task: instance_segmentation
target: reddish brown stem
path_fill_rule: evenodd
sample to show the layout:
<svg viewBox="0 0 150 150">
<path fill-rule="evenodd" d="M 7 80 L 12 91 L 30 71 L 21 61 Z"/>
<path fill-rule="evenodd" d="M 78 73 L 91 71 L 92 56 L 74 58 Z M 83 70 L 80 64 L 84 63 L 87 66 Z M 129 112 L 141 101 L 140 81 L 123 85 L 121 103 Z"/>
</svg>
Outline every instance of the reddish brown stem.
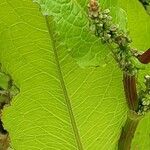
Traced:
<svg viewBox="0 0 150 150">
<path fill-rule="evenodd" d="M 133 76 L 126 73 L 124 73 L 123 76 L 123 81 L 125 94 L 127 102 L 129 109 L 129 113 L 127 117 L 127 119 L 123 128 L 122 129 L 121 135 L 118 144 L 118 150 L 130 150 L 131 148 L 132 140 L 134 136 L 135 132 L 141 118 L 136 112 L 137 112 L 139 103 L 138 98 L 136 84 L 136 77 L 134 74 Z"/>
<path fill-rule="evenodd" d="M 150 49 L 149 49 L 141 55 L 138 56 L 138 59 L 141 63 L 146 64 L 150 63 Z"/>
<path fill-rule="evenodd" d="M 128 105 L 130 110 L 135 111 L 137 111 L 139 102 L 138 101 L 137 91 L 136 84 L 136 78 L 134 74 L 133 76 L 126 74 L 128 73 L 124 73 L 123 76 L 123 81 L 125 94 L 127 102 Z"/>
</svg>

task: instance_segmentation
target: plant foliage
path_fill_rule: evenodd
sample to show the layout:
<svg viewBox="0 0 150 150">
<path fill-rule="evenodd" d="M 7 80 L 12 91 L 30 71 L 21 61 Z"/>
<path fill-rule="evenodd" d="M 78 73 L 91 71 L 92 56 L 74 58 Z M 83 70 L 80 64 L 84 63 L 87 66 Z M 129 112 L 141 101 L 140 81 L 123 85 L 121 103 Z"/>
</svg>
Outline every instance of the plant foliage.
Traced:
<svg viewBox="0 0 150 150">
<path fill-rule="evenodd" d="M 127 106 L 126 105 L 122 82 L 122 74 L 111 54 L 108 48 L 104 45 L 93 35 L 89 29 L 89 23 L 87 11 L 88 0 L 33 0 L 37 3 L 34 3 L 30 0 L 0 0 L 0 59 L 3 71 L 10 74 L 21 91 L 13 100 L 10 107 L 5 108 L 3 115 L 3 120 L 4 126 L 9 132 L 11 140 L 11 147 L 17 150 L 74 150 L 78 149 L 91 150 L 103 150 L 107 149 L 111 150 L 115 150 L 116 148 L 122 127 L 126 119 Z M 128 30 L 133 41 L 132 46 L 136 48 L 140 51 L 146 51 L 150 46 L 150 17 L 145 11 L 141 4 L 138 0 L 100 0 L 104 8 L 110 8 L 114 7 L 122 10 L 126 15 L 126 21 Z M 150 146 L 150 129 L 150 115 L 146 115 L 139 126 L 133 141 L 132 149 L 148 150 Z M 149 66 L 138 75 L 142 85 L 143 82 L 143 76 L 150 73 Z M 123 14 L 116 11 L 113 15 L 121 20 Z"/>
</svg>

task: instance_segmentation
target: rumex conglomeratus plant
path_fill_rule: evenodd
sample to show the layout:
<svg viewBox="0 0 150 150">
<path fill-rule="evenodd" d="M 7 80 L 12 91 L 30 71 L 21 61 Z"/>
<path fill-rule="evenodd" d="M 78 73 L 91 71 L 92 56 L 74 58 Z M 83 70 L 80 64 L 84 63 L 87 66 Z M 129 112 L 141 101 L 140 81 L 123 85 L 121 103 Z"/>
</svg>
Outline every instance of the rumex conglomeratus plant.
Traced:
<svg viewBox="0 0 150 150">
<path fill-rule="evenodd" d="M 129 111 L 126 122 L 122 130 L 122 131 L 118 144 L 118 149 L 121 150 L 127 150 L 131 148 L 132 140 L 138 124 L 141 119 L 143 118 L 144 114 L 150 111 L 150 77 L 149 75 L 145 75 L 144 87 L 141 87 L 138 83 L 138 74 L 141 69 L 144 69 L 144 64 L 148 64 L 150 61 L 150 50 L 145 51 L 147 52 L 141 53 L 136 50 L 136 49 L 131 47 L 131 43 L 132 41 L 127 32 L 121 29 L 120 29 L 119 25 L 113 23 L 113 18 L 110 14 L 111 9 L 103 9 L 97 1 L 98 0 L 90 0 L 88 7 L 88 11 L 90 22 L 90 28 L 98 38 L 100 38 L 103 43 L 107 45 L 110 49 L 112 53 L 114 58 L 118 64 L 123 73 L 123 82 L 125 94 L 129 110 Z"/>
</svg>

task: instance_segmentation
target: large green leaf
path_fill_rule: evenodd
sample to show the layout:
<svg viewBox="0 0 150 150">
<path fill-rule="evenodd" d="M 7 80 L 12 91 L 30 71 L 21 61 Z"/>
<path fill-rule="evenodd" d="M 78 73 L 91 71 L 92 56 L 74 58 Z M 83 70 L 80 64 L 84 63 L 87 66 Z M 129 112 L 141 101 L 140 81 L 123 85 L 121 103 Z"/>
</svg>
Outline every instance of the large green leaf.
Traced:
<svg viewBox="0 0 150 150">
<path fill-rule="evenodd" d="M 39 9 L 39 6 L 30 0 L 0 0 L 0 61 L 3 66 L 3 70 L 11 74 L 16 83 L 21 90 L 19 95 L 12 101 L 12 105 L 5 109 L 3 116 L 4 125 L 9 131 L 13 148 L 16 150 L 70 150 L 82 149 L 91 150 L 107 149 L 112 150 L 116 148 L 117 143 L 126 114 L 126 105 L 122 85 L 122 74 L 117 65 L 110 54 L 108 49 L 89 31 L 87 12 L 87 1 L 83 0 L 40 0 L 41 7 L 43 13 L 52 17 L 44 17 Z M 117 1 L 109 0 L 105 1 L 104 6 L 116 6 L 127 11 L 129 27 L 134 43 L 132 44 L 138 48 L 144 49 L 148 47 L 149 43 L 145 41 L 145 35 L 148 39 L 149 34 L 146 32 L 150 29 L 145 27 L 145 25 L 141 26 L 141 20 L 136 24 L 137 17 L 133 21 L 133 16 L 137 16 L 136 5 L 143 14 L 137 14 L 143 17 L 145 22 L 149 18 L 136 0 L 128 1 Z M 148 142 L 144 144 L 142 142 L 137 144 L 141 149 L 148 148 Z M 145 131 L 141 126 L 140 133 L 141 138 L 145 133 L 147 137 L 149 130 Z M 135 146 L 139 138 L 137 134 L 135 138 Z M 146 125 L 147 119 L 140 124 Z M 143 40 L 145 43 L 139 43 L 139 40 Z M 88 65 L 92 67 L 83 67 Z M 126 7 L 127 4 L 132 6 Z M 139 33 L 143 33 L 139 37 Z M 100 67 L 93 67 L 97 65 Z"/>
<path fill-rule="evenodd" d="M 108 61 L 105 66 L 96 68 L 96 67 L 85 69 L 80 68 L 68 53 L 63 44 L 56 45 L 55 37 L 52 30 L 52 23 L 46 24 L 46 19 L 41 15 L 37 6 L 29 1 L 14 0 L 1 2 L 1 27 L 3 28 L 1 34 L 1 54 L 0 52 L 1 59 L 4 69 L 10 73 L 20 88 L 21 92 L 13 101 L 11 106 L 4 111 L 4 120 L 5 126 L 9 131 L 12 142 L 12 147 L 17 150 L 36 149 L 59 149 L 66 150 L 77 149 L 77 140 L 81 140 L 84 149 L 106 149 L 104 148 L 114 149 L 118 139 L 125 115 L 124 97 L 122 91 L 121 74 L 115 63 L 112 61 Z M 77 125 L 75 126 L 69 119 L 74 117 Z M 75 139 L 76 130 L 80 133 Z M 70 109 L 70 102 L 72 106 L 73 114 Z M 110 55 L 108 59 L 113 60 Z M 56 52 L 58 56 L 57 59 Z"/>
</svg>

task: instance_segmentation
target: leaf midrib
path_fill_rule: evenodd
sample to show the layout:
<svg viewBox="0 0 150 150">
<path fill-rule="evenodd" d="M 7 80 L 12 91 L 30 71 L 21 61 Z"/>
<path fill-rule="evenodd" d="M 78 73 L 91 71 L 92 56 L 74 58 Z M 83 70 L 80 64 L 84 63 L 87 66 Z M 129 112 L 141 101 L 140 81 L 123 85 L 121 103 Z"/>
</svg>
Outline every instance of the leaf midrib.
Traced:
<svg viewBox="0 0 150 150">
<path fill-rule="evenodd" d="M 65 83 L 61 69 L 61 68 L 58 56 L 56 45 L 56 41 L 53 39 L 55 39 L 53 33 L 52 29 L 51 29 L 49 21 L 50 21 L 50 17 L 46 16 L 45 17 L 46 23 L 49 35 L 52 42 L 52 45 L 54 53 L 56 63 L 58 71 L 59 77 L 59 78 L 61 85 L 64 96 L 66 103 L 69 115 L 69 116 L 71 123 L 72 128 L 74 133 L 75 139 L 79 150 L 83 150 L 83 146 L 81 140 L 77 126 L 73 112 L 71 103 L 70 99 L 68 95 L 67 89 L 65 85 Z"/>
</svg>

